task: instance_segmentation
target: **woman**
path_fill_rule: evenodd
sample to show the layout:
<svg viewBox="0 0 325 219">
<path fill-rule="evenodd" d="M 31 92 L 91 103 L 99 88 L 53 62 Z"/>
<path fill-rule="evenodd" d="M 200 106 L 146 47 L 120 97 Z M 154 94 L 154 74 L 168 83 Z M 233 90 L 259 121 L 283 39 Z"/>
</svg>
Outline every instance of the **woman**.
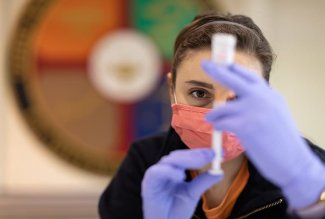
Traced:
<svg viewBox="0 0 325 219">
<path fill-rule="evenodd" d="M 101 197 L 99 209 L 102 218 L 272 218 L 292 218 L 296 215 L 309 215 L 323 214 L 324 203 L 318 200 L 325 187 L 325 169 L 321 160 L 325 161 L 325 152 L 310 142 L 301 138 L 281 97 L 268 86 L 269 77 L 273 60 L 273 56 L 271 48 L 261 31 L 250 18 L 239 15 L 227 15 L 206 14 L 197 17 L 179 33 L 175 43 L 172 71 L 167 75 L 169 83 L 173 114 L 171 127 L 168 132 L 135 142 L 131 147 L 124 161 L 108 187 Z M 234 64 L 227 67 L 216 65 L 209 61 L 211 54 L 211 36 L 215 33 L 228 33 L 236 36 L 237 44 Z M 223 131 L 224 160 L 222 167 L 224 174 L 220 176 L 212 176 L 206 172 L 214 156 L 210 146 L 212 128 Z M 226 103 L 212 110 L 213 100 Z"/>
</svg>

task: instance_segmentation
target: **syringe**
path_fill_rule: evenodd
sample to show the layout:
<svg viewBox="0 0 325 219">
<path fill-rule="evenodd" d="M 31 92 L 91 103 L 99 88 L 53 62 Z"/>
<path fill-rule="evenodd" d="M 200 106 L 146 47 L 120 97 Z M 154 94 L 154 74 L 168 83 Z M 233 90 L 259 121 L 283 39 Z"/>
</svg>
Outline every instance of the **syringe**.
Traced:
<svg viewBox="0 0 325 219">
<path fill-rule="evenodd" d="M 236 39 L 234 35 L 221 33 L 217 33 L 212 36 L 212 49 L 211 58 L 214 63 L 221 65 L 229 65 L 233 63 L 234 59 L 236 44 Z M 208 172 L 213 175 L 218 175 L 223 174 L 223 170 L 221 169 L 222 155 L 222 132 L 220 131 L 213 130 L 212 139 L 212 147 L 215 153 L 215 157 L 212 163 L 211 169 Z M 214 109 L 224 103 L 219 101 L 215 100 L 214 105 Z"/>
</svg>

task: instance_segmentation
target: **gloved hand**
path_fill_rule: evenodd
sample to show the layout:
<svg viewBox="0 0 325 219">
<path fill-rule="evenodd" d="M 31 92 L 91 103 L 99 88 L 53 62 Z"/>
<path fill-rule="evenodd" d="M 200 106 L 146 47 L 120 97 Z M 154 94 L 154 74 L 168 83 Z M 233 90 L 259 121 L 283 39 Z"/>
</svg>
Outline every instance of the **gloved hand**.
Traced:
<svg viewBox="0 0 325 219">
<path fill-rule="evenodd" d="M 300 135 L 296 127 L 283 98 L 275 91 L 270 88 L 264 79 L 259 76 L 255 73 L 234 64 L 228 67 L 218 66 L 210 61 L 203 61 L 202 66 L 209 76 L 216 80 L 236 93 L 237 99 L 227 103 L 213 110 L 207 114 L 206 119 L 211 122 L 216 130 L 229 131 L 235 133 L 238 137 L 246 150 L 246 154 L 260 172 L 269 180 L 280 187 L 288 200 L 290 207 L 295 208 L 305 207 L 316 202 L 325 186 L 325 167 L 307 145 Z"/>
<path fill-rule="evenodd" d="M 144 218 L 149 219 L 190 219 L 196 208 L 196 206 L 202 194 L 211 186 L 221 180 L 223 176 L 213 176 L 207 173 L 202 174 L 193 179 L 190 183 L 184 181 L 186 175 L 185 172 L 186 169 L 197 169 L 202 167 L 211 162 L 214 156 L 212 149 L 194 149 L 192 150 L 177 150 L 164 157 L 156 164 L 152 166 L 146 171 L 142 184 L 142 194 Z"/>
</svg>

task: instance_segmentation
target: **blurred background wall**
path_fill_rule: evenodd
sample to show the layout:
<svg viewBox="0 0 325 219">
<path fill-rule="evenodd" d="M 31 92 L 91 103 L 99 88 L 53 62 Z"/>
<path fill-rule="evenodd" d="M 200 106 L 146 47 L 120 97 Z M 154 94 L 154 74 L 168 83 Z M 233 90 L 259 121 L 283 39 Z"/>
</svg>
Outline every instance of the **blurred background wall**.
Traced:
<svg viewBox="0 0 325 219">
<path fill-rule="evenodd" d="M 65 163 L 59 158 L 53 155 L 50 151 L 46 150 L 31 132 L 19 114 L 17 107 L 14 103 L 13 96 L 8 90 L 7 83 L 2 94 L 4 98 L 0 98 L 6 103 L 2 105 L 5 113 L 3 117 L 5 124 L 4 138 L 8 142 L 0 145 L 6 145 L 4 151 L 6 161 L 4 171 L 4 181 L 3 185 L 6 191 L 21 191 L 26 192 L 30 191 L 34 192 L 33 187 L 38 189 L 35 191 L 46 192 L 50 191 L 54 192 L 63 190 L 64 191 L 100 191 L 107 182 L 108 177 L 100 177 L 81 170 Z M 4 6 L 2 9 L 6 17 L 3 21 L 8 29 L 5 32 L 8 38 L 13 26 L 17 21 L 18 17 L 22 9 L 28 1 L 24 0 L 15 0 L 13 1 L 1 1 Z M 9 78 L 5 75 L 5 71 L 2 71 L 2 83 Z M 6 47 L 7 43 L 3 46 Z"/>
<path fill-rule="evenodd" d="M 8 46 L 8 42 L 19 17 L 29 0 L 0 0 L 0 20 L 1 24 L 0 39 L 0 148 L 0 218 L 77 218 L 97 218 L 97 207 L 98 197 L 110 180 L 110 176 L 104 176 L 85 171 L 79 168 L 69 164 L 54 154 L 44 146 L 26 124 L 26 121 L 23 119 L 8 85 L 8 77 L 5 67 L 5 56 L 4 51 Z"/>
<path fill-rule="evenodd" d="M 26 124 L 19 111 L 7 82 L 7 73 L 5 69 L 4 51 L 8 44 L 8 40 L 22 10 L 28 1 L 24 0 L 0 0 L 0 52 L 0 185 L 0 209 L 14 204 L 21 205 L 30 201 L 30 196 L 36 205 L 45 200 L 60 209 L 62 199 L 52 199 L 47 197 L 63 197 L 76 205 L 80 199 L 88 200 L 86 209 L 88 213 L 83 213 L 87 218 L 96 217 L 96 211 L 97 197 L 110 180 L 110 176 L 104 176 L 89 172 L 69 164 L 46 148 L 42 144 Z M 283 94 L 287 101 L 293 115 L 302 134 L 309 138 L 319 145 L 325 148 L 325 136 L 323 132 L 325 105 L 325 76 L 322 64 L 325 47 L 323 40 L 325 33 L 324 23 L 325 17 L 324 11 L 325 7 L 325 2 L 321 0 L 308 1 L 304 0 L 267 0 L 263 1 L 257 0 L 215 0 L 225 11 L 244 14 L 252 17 L 261 28 L 270 42 L 277 56 L 271 76 L 272 86 Z M 36 216 L 37 210 L 33 209 Z M 19 214 L 19 210 L 14 213 Z"/>
<path fill-rule="evenodd" d="M 5 142 L 5 138 L 6 134 L 4 133 L 5 131 L 5 125 L 4 116 L 5 114 L 4 107 L 0 107 L 0 145 L 1 143 L 0 152 L 0 160 L 2 161 L 0 167 L 0 175 L 1 189 L 3 188 L 4 174 L 4 169 L 5 149 L 4 149 L 6 144 Z M 4 71 L 3 66 L 4 46 L 4 30 L 2 31 L 0 35 L 0 70 L 0 84 L 0 106 L 4 106 L 5 102 L 3 98 L 4 96 L 4 84 L 3 77 Z M 2 1 L 0 4 L 0 22 L 1 20 L 0 26 L 4 26 L 5 22 L 4 21 L 5 17 L 4 10 L 4 4 Z"/>
</svg>

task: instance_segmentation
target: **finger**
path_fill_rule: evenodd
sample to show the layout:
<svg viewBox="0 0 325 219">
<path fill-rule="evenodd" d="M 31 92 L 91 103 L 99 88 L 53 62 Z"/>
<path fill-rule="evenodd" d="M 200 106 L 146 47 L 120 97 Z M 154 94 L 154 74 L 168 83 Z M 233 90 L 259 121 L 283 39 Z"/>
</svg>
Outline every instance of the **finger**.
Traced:
<svg viewBox="0 0 325 219">
<path fill-rule="evenodd" d="M 212 149 L 193 149 L 189 150 L 187 149 L 185 150 L 177 150 L 172 152 L 168 155 L 162 158 L 159 162 L 159 163 L 169 165 L 183 169 L 196 169 L 201 167 L 211 162 L 214 156 L 214 153 Z"/>
<path fill-rule="evenodd" d="M 265 83 L 265 79 L 264 79 L 257 74 L 257 73 L 252 71 L 248 69 L 243 67 L 243 66 L 237 64 L 233 64 L 229 66 L 229 68 L 232 72 L 241 77 L 249 82 L 258 83 Z"/>
<path fill-rule="evenodd" d="M 219 121 L 212 125 L 214 129 L 220 131 L 228 131 L 233 133 L 237 135 L 238 136 L 240 136 L 240 132 L 244 130 L 244 129 L 242 128 L 246 126 L 243 126 L 243 121 L 241 116 L 233 115 L 230 117 L 225 117 L 221 119 L 217 120 Z M 247 125 L 246 123 L 245 125 Z"/>
<path fill-rule="evenodd" d="M 211 175 L 207 173 L 203 173 L 195 178 L 191 182 L 187 183 L 186 188 L 185 186 L 188 195 L 194 199 L 196 199 L 202 195 L 205 191 L 215 184 L 219 182 L 223 179 L 223 175 Z"/>
<path fill-rule="evenodd" d="M 234 74 L 230 72 L 232 71 L 225 67 L 216 65 L 216 64 L 210 61 L 206 61 L 202 62 L 202 67 L 209 76 L 214 79 L 218 81 L 223 85 L 232 90 L 239 96 L 244 95 L 249 89 L 250 85 L 247 81 L 235 74 Z"/>
<path fill-rule="evenodd" d="M 161 164 L 156 164 L 148 169 L 145 174 L 143 179 L 142 184 L 143 191 L 147 191 L 145 192 L 148 193 L 148 190 L 153 191 L 159 191 L 163 185 L 164 187 L 166 181 L 177 182 L 183 182 L 186 176 L 185 171 L 178 168 L 173 167 L 173 166 Z"/>
<path fill-rule="evenodd" d="M 228 102 L 225 104 L 219 106 L 213 110 L 207 113 L 205 117 L 208 122 L 216 123 L 220 119 L 227 117 L 230 117 L 241 113 L 246 108 L 245 104 L 243 100 L 235 100 L 237 101 Z"/>
</svg>

